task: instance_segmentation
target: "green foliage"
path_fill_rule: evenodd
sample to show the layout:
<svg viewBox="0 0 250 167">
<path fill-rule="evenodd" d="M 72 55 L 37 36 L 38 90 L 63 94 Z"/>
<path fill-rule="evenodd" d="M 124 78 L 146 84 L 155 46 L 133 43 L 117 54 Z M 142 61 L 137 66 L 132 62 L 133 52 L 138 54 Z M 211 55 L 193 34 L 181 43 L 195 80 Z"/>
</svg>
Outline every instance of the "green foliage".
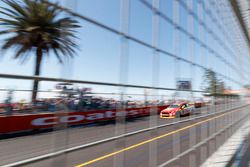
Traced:
<svg viewBox="0 0 250 167">
<path fill-rule="evenodd" d="M 204 79 L 203 83 L 202 84 L 202 89 L 207 92 L 207 95 L 214 96 L 219 96 L 224 94 L 225 88 L 226 87 L 224 82 L 222 80 L 218 79 L 218 78 L 215 72 L 211 70 L 206 70 L 203 77 Z"/>
<path fill-rule="evenodd" d="M 30 56 L 29 52 L 35 49 L 40 49 L 44 53 L 54 52 L 59 61 L 62 62 L 64 56 L 74 57 L 75 53 L 75 49 L 77 46 L 74 41 L 76 37 L 74 28 L 79 27 L 76 20 L 69 17 L 62 17 L 62 11 L 52 6 L 47 5 L 39 0 L 25 0 L 21 1 L 9 0 L 3 0 L 10 8 L 0 7 L 0 13 L 4 16 L 0 20 L 0 26 L 4 29 L 0 31 L 0 34 L 8 34 L 9 37 L 5 39 L 2 48 L 4 50 L 12 48 L 16 50 L 14 58 L 20 58 L 24 61 Z"/>
<path fill-rule="evenodd" d="M 244 86 L 244 88 L 249 89 L 250 89 L 250 84 L 248 84 Z"/>
</svg>

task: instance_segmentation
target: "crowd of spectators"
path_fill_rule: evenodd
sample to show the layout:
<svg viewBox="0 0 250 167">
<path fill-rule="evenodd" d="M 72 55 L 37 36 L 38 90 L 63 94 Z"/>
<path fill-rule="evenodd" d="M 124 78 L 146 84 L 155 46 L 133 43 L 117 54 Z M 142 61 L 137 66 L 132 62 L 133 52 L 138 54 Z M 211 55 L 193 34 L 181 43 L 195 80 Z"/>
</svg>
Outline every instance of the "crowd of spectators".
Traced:
<svg viewBox="0 0 250 167">
<path fill-rule="evenodd" d="M 17 103 L 11 103 L 12 95 L 13 92 L 9 92 L 7 100 L 6 99 L 5 103 L 0 104 L 0 113 L 4 113 L 10 115 L 13 113 L 22 113 L 51 112 L 60 111 L 60 110 L 73 112 L 74 111 L 81 111 L 81 112 L 97 110 L 102 110 L 122 108 L 138 108 L 148 106 L 158 105 L 161 106 L 169 104 L 175 102 L 170 100 L 156 100 L 152 101 L 144 99 L 145 100 L 137 100 L 130 98 L 126 100 L 120 101 L 114 98 L 108 98 L 104 96 L 96 96 L 96 94 L 91 93 L 90 89 L 83 88 L 85 89 L 75 89 L 69 88 L 64 85 L 60 89 L 59 96 L 52 98 L 47 98 L 39 99 L 35 102 L 29 103 L 23 100 Z M 188 100 L 183 100 L 186 101 Z"/>
<path fill-rule="evenodd" d="M 87 99 L 81 99 L 75 98 L 64 100 L 46 100 L 43 102 L 46 107 L 47 105 L 48 111 L 52 111 L 61 110 L 63 106 L 64 110 L 72 111 L 85 111 L 98 110 L 113 109 L 125 107 L 128 108 L 137 108 L 146 106 L 151 105 L 163 105 L 167 102 L 159 101 L 146 101 L 146 102 L 142 100 L 131 100 L 121 101 L 113 99 L 109 99 L 100 97 L 91 97 Z"/>
<path fill-rule="evenodd" d="M 61 110 L 73 112 L 74 111 L 78 111 L 85 112 L 89 111 L 100 110 L 115 109 L 124 107 L 127 108 L 136 108 L 143 107 L 151 105 L 163 105 L 167 103 L 168 102 L 162 101 L 153 101 L 135 100 L 131 100 L 121 101 L 110 98 L 99 97 L 91 96 L 85 96 L 81 98 L 62 98 L 40 99 L 38 100 L 34 103 L 28 103 L 24 101 L 23 100 L 17 103 L 10 103 L 12 104 L 5 103 L 1 105 L 0 106 L 0 110 L 4 113 L 6 114 L 8 110 L 8 115 L 12 114 L 13 113 L 24 113 L 45 112 L 53 112 Z"/>
</svg>

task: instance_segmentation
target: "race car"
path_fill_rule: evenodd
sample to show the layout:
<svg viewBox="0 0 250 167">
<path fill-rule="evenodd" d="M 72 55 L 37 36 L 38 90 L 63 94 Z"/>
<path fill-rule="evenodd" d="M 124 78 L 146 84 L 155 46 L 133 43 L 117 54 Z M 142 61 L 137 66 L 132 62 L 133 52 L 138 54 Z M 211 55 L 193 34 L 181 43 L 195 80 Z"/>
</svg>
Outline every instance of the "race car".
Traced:
<svg viewBox="0 0 250 167">
<path fill-rule="evenodd" d="M 191 114 L 193 110 L 193 106 L 192 106 L 185 102 L 184 102 L 177 104 L 173 104 L 168 107 L 160 112 L 160 118 L 173 118 L 178 117 L 176 118 L 183 116 L 189 115 Z"/>
</svg>

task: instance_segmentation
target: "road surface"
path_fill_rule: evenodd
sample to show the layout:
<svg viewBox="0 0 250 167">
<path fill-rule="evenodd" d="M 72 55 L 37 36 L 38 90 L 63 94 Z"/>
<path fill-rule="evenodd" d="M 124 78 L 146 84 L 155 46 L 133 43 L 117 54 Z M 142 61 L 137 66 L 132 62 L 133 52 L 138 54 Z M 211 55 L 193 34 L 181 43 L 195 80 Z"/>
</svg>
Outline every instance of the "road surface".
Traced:
<svg viewBox="0 0 250 167">
<path fill-rule="evenodd" d="M 107 155 L 131 146 L 139 146 L 127 151 L 123 151 L 93 163 L 89 166 L 121 166 L 121 162 L 125 162 L 124 166 L 157 166 L 181 152 L 185 151 L 209 135 L 222 127 L 221 123 L 227 123 L 223 120 L 231 121 L 237 117 L 232 118 L 230 114 L 196 125 L 195 124 L 218 115 L 218 114 L 208 117 L 169 126 L 131 136 L 82 149 L 63 154 L 54 158 L 44 160 L 23 166 L 76 166 L 103 156 Z M 0 141 L 1 150 L 0 151 L 0 165 L 3 165 L 38 156 L 68 148 L 85 144 L 114 136 L 118 134 L 121 130 L 126 133 L 150 127 L 156 124 L 159 125 L 178 121 L 178 119 L 162 119 L 150 117 L 144 117 L 128 121 L 124 126 L 118 126 L 115 124 L 103 124 L 72 128 L 66 130 L 37 135 L 14 138 Z M 213 147 L 208 147 L 211 149 L 205 149 L 193 151 L 197 161 L 193 161 L 191 162 L 197 165 L 202 161 L 198 158 L 202 155 L 201 159 L 206 156 L 209 152 L 213 152 Z M 231 134 L 232 130 L 229 129 L 215 141 L 211 140 L 208 146 L 212 143 L 217 143 L 217 147 L 228 136 Z M 190 117 L 197 117 L 215 111 L 215 109 L 211 109 L 203 108 L 203 109 Z M 174 133 L 153 141 L 140 145 L 143 142 L 170 133 Z M 219 112 L 226 108 L 222 105 L 217 107 L 216 112 Z M 247 108 L 237 110 L 234 114 L 237 113 L 244 112 Z M 194 126 L 179 132 L 178 130 L 190 126 Z M 179 120 L 189 119 L 189 117 L 184 117 Z M 204 152 L 203 155 L 199 153 Z M 190 161 L 185 161 L 186 163 Z"/>
</svg>

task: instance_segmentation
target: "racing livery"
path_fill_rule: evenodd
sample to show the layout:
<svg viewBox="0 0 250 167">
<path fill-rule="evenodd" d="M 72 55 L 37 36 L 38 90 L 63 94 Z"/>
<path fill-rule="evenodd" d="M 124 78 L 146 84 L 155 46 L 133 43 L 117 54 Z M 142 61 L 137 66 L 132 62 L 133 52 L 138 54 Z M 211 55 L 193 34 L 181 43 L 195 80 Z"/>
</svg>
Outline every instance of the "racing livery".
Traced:
<svg viewBox="0 0 250 167">
<path fill-rule="evenodd" d="M 185 102 L 184 102 L 177 104 L 173 104 L 168 107 L 160 112 L 160 118 L 172 118 L 179 117 L 187 115 L 190 115 L 191 114 L 193 110 L 193 106 L 192 106 Z"/>
</svg>

